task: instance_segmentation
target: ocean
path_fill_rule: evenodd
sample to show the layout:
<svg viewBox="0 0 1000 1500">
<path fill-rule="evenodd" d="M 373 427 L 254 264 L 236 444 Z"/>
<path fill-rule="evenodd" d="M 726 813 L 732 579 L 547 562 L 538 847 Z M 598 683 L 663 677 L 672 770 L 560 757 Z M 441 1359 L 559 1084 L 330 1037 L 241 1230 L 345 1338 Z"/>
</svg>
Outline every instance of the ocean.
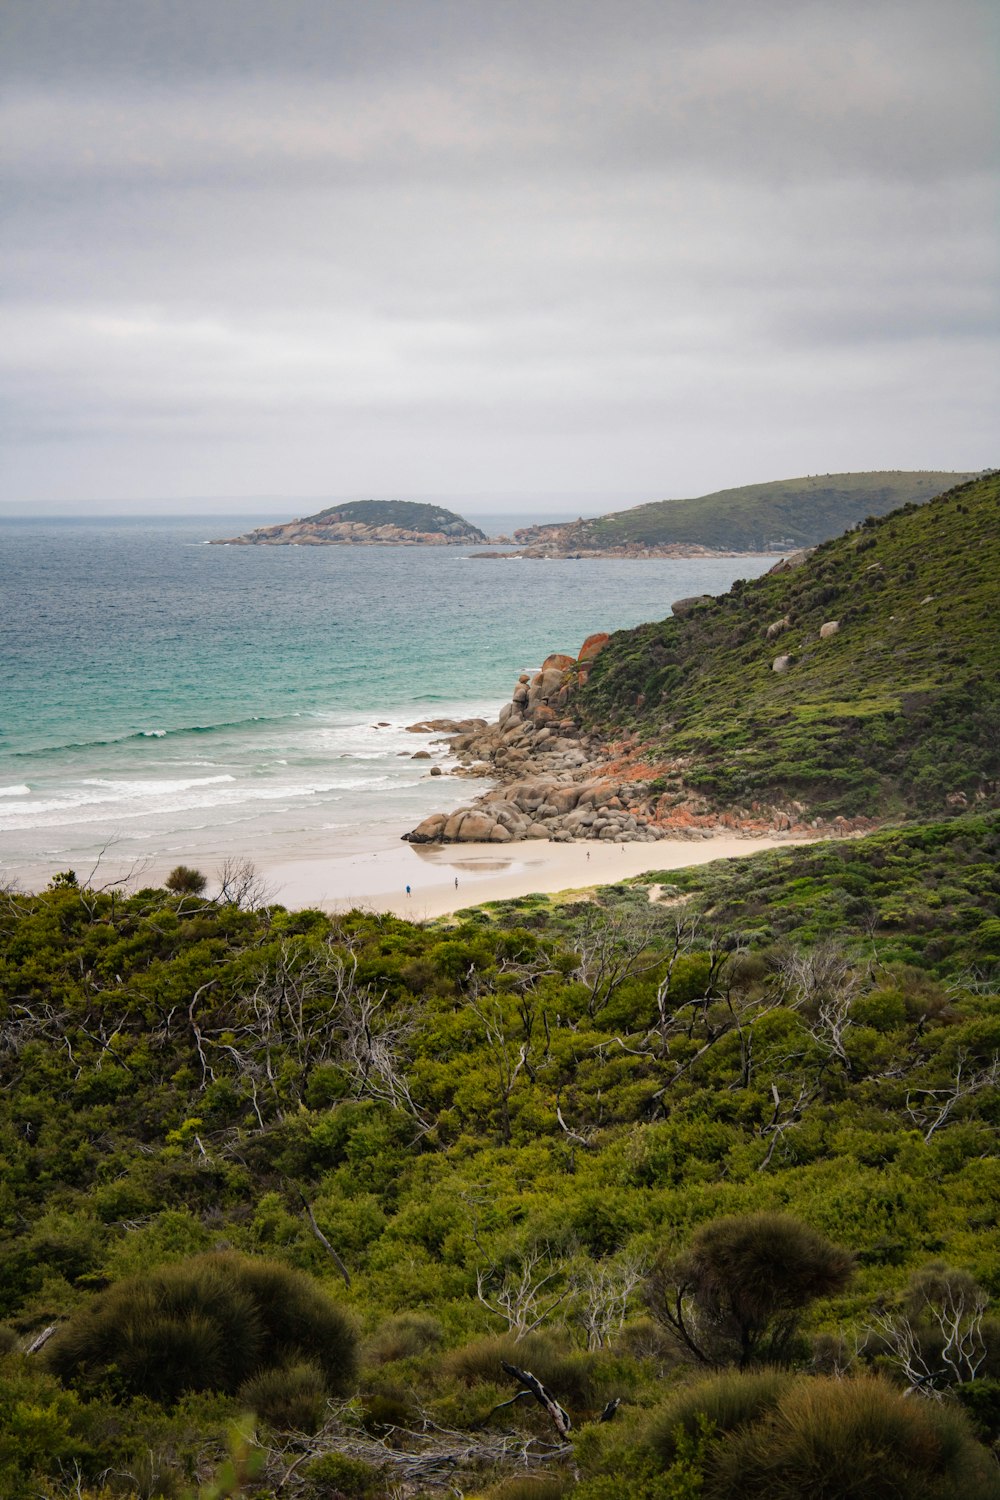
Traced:
<svg viewBox="0 0 1000 1500">
<path fill-rule="evenodd" d="M 0 521 L 0 591 L 4 622 L 0 688 L 0 877 L 34 890 L 69 867 L 97 884 L 128 871 L 158 879 L 180 861 L 212 872 L 228 857 L 260 863 L 394 840 L 430 812 L 467 801 L 481 785 L 431 774 L 422 749 L 447 768 L 444 747 L 406 727 L 428 717 L 492 716 L 509 697 L 519 675 L 555 650 L 575 653 L 587 635 L 662 617 L 678 596 L 724 591 L 736 577 L 757 576 L 773 558 L 543 561 L 469 560 L 469 548 L 213 547 L 206 540 L 250 530 L 262 517 Z M 533 518 L 510 515 L 472 518 L 490 533 L 507 532 Z"/>
</svg>

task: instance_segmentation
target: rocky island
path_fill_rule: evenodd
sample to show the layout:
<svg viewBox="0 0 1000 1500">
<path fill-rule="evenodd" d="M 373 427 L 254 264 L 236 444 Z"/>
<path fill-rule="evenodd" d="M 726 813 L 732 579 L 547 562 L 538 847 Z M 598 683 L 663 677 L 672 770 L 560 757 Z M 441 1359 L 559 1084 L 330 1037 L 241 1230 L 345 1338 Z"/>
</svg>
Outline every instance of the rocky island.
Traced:
<svg viewBox="0 0 1000 1500">
<path fill-rule="evenodd" d="M 385 501 L 366 500 L 329 507 L 307 517 L 263 527 L 233 538 L 215 540 L 211 545 L 307 545 L 444 546 L 486 542 L 485 533 L 454 512 L 437 505 L 395 500 Z"/>
</svg>

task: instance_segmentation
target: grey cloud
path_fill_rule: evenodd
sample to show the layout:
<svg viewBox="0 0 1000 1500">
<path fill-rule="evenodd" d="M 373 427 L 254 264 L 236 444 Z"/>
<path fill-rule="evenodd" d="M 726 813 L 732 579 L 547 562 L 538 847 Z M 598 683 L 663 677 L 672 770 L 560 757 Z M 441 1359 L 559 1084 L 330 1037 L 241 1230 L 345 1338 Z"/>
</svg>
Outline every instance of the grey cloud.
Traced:
<svg viewBox="0 0 1000 1500">
<path fill-rule="evenodd" d="M 805 469 L 990 462 L 987 394 L 995 391 L 996 264 L 993 10 L 978 0 L 827 4 L 549 0 L 268 3 L 258 0 L 33 3 L 0 9 L 1 130 L 8 181 L 0 373 L 12 445 L 5 495 L 191 492 L 193 466 L 222 490 L 322 487 L 332 458 L 360 489 L 441 490 L 445 472 L 480 490 L 483 470 L 534 489 L 572 487 L 595 475 L 654 493 L 692 491 Z M 906 350 L 917 351 L 938 424 L 930 432 Z"/>
<path fill-rule="evenodd" d="M 156 82 L 80 80 L 60 90 L 9 86 L 0 119 L 12 176 L 88 185 L 108 182 L 179 184 L 289 181 L 289 175 L 323 185 L 435 179 L 466 186 L 475 172 L 543 180 L 583 165 L 591 173 L 711 171 L 725 178 L 750 177 L 779 182 L 846 172 L 879 178 L 905 173 L 922 179 L 958 168 L 967 172 L 990 163 L 995 145 L 994 77 L 982 61 L 964 62 L 960 108 L 948 66 L 954 38 L 937 38 L 921 52 L 883 37 L 883 51 L 833 26 L 832 35 L 796 37 L 794 29 L 764 40 L 693 40 L 654 56 L 640 43 L 613 59 L 589 53 L 574 67 L 532 58 L 517 65 L 485 56 L 460 75 L 439 63 L 423 74 L 410 61 L 398 75 L 367 70 L 334 82 L 278 72 L 237 80 L 229 76 Z"/>
</svg>

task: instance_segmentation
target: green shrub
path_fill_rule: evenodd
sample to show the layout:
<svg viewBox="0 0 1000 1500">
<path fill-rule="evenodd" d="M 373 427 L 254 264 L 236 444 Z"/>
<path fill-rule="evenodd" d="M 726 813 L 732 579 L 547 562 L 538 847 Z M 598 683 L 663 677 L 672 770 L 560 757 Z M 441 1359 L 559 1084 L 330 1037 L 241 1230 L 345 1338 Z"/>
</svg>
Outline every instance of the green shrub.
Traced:
<svg viewBox="0 0 1000 1500">
<path fill-rule="evenodd" d="M 0 1375 L 0 1493 L 4 1500 L 37 1500 L 40 1490 L 37 1480 L 39 1474 L 53 1472 L 77 1459 L 87 1464 L 93 1456 L 86 1434 L 86 1413 L 77 1396 L 60 1388 L 52 1377 L 28 1360 L 10 1360 Z"/>
<path fill-rule="evenodd" d="M 315 1432 L 322 1424 L 327 1405 L 327 1386 L 322 1372 L 314 1363 L 300 1362 L 291 1365 L 264 1369 L 243 1384 L 238 1393 L 241 1404 L 275 1429 L 308 1433 Z"/>
<path fill-rule="evenodd" d="M 214 1390 L 231 1393 L 262 1370 L 305 1359 L 318 1365 L 328 1390 L 341 1392 L 349 1388 L 356 1366 L 355 1336 L 348 1319 L 305 1274 L 276 1264 L 227 1253 L 200 1255 L 118 1283 L 91 1299 L 45 1347 L 46 1365 L 66 1383 L 87 1387 L 105 1386 L 118 1396 L 144 1395 L 171 1404 L 185 1391 Z"/>
<path fill-rule="evenodd" d="M 713 1434 L 726 1435 L 756 1421 L 776 1405 L 784 1393 L 792 1387 L 795 1377 L 784 1371 L 763 1370 L 744 1374 L 729 1372 L 679 1391 L 652 1421 L 647 1436 L 647 1443 L 666 1467 L 674 1462 L 685 1442 L 698 1437 L 707 1423 Z"/>
<path fill-rule="evenodd" d="M 407 1429 L 418 1419 L 411 1391 L 402 1385 L 392 1385 L 369 1393 L 365 1396 L 363 1422 L 367 1431 L 382 1435 L 395 1428 Z"/>
<path fill-rule="evenodd" d="M 1000 1477 L 989 1455 L 973 1440 L 961 1412 L 942 1403 L 907 1399 L 882 1379 L 837 1380 L 820 1377 L 798 1381 L 762 1419 L 718 1444 L 711 1455 L 706 1495 L 711 1500 L 803 1500 L 843 1500 L 856 1496 L 871 1500 L 996 1500 L 1000 1495 Z"/>
<path fill-rule="evenodd" d="M 191 867 L 181 864 L 173 868 L 164 883 L 166 889 L 178 894 L 189 894 L 200 895 L 205 889 L 208 881 L 202 873 Z"/>
<path fill-rule="evenodd" d="M 444 1373 L 470 1385 L 483 1382 L 514 1389 L 514 1381 L 502 1368 L 503 1361 L 531 1371 L 565 1407 L 576 1410 L 593 1404 L 598 1395 L 597 1384 L 599 1361 L 594 1355 L 568 1348 L 549 1335 L 534 1333 L 515 1341 L 511 1335 L 483 1338 L 449 1352 L 443 1360 Z"/>
<path fill-rule="evenodd" d="M 661 1369 L 676 1365 L 678 1358 L 676 1342 L 658 1321 L 649 1317 L 633 1319 L 625 1323 L 613 1340 L 613 1350 L 626 1357 L 637 1360 L 653 1360 Z"/>
<path fill-rule="evenodd" d="M 373 1500 L 385 1493 L 381 1471 L 372 1465 L 336 1452 L 329 1452 L 312 1461 L 304 1471 L 309 1494 L 320 1500 Z"/>
<path fill-rule="evenodd" d="M 568 1493 L 572 1482 L 569 1476 L 555 1474 L 539 1475 L 521 1475 L 508 1478 L 485 1491 L 485 1500 L 560 1500 Z"/>
<path fill-rule="evenodd" d="M 366 1360 L 376 1364 L 383 1364 L 406 1358 L 412 1358 L 439 1346 L 443 1340 L 443 1330 L 440 1320 L 432 1315 L 418 1312 L 404 1312 L 388 1319 L 378 1328 L 365 1347 Z"/>
<path fill-rule="evenodd" d="M 976 1434 L 982 1441 L 995 1444 L 1000 1440 L 1000 1380 L 993 1378 L 972 1380 L 956 1388 L 955 1395 L 965 1410 Z"/>
</svg>

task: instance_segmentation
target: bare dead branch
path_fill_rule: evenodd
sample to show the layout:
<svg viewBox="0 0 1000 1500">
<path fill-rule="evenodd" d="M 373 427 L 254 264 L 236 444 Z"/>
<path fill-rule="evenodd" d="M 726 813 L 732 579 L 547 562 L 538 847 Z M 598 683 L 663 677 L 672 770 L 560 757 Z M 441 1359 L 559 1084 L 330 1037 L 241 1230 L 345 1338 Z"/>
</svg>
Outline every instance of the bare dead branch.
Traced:
<svg viewBox="0 0 1000 1500">
<path fill-rule="evenodd" d="M 351 1281 L 349 1273 L 343 1261 L 329 1240 L 320 1228 L 315 1218 L 313 1211 L 304 1194 L 300 1191 L 299 1195 L 310 1224 L 313 1234 L 331 1258 L 345 1281 L 345 1285 L 350 1289 Z"/>
</svg>

